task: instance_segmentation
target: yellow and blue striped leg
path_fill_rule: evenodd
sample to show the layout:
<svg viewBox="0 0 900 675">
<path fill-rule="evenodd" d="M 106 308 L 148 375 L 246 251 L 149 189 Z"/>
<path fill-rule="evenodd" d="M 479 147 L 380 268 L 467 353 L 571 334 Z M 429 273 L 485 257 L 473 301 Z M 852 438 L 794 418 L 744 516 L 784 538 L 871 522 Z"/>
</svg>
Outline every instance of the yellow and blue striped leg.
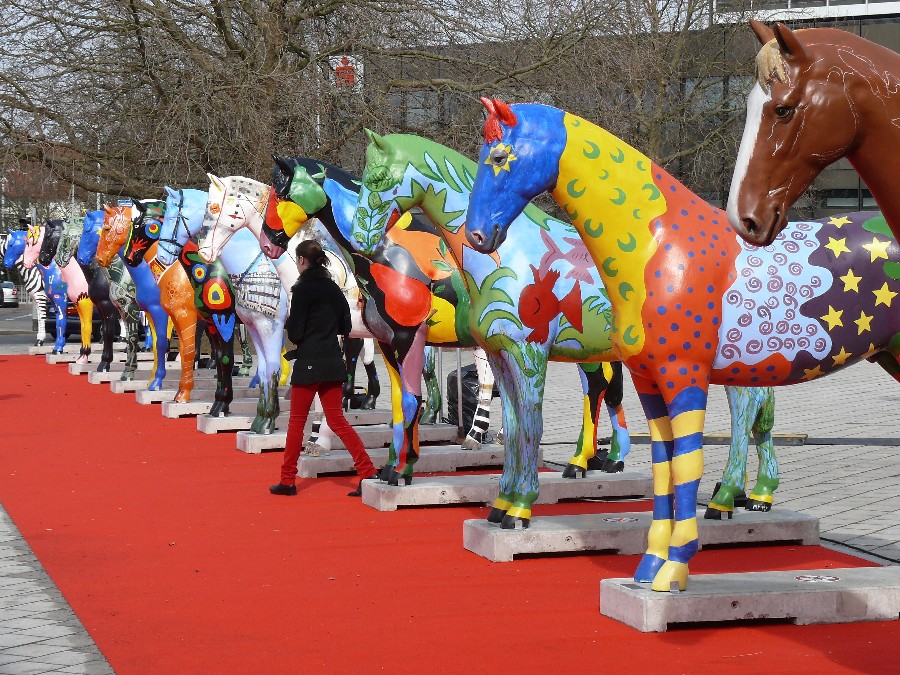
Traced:
<svg viewBox="0 0 900 675">
<path fill-rule="evenodd" d="M 689 387 L 678 393 L 668 404 L 674 441 L 674 454 L 672 462 L 672 476 L 674 487 L 674 509 L 675 523 L 672 533 L 667 560 L 654 578 L 652 590 L 668 592 L 675 583 L 681 591 L 687 587 L 688 564 L 699 548 L 699 543 L 696 514 L 697 493 L 703 469 L 703 435 L 707 398 L 707 391 L 698 387 Z"/>
<path fill-rule="evenodd" d="M 654 383 L 635 377 L 634 382 L 649 425 L 651 440 L 653 491 L 653 518 L 648 534 L 648 547 L 637 568 L 633 579 L 638 582 L 652 582 L 658 572 L 666 561 L 674 522 L 673 493 L 671 466 L 671 461 L 674 448 L 672 431 L 665 403 Z"/>
</svg>

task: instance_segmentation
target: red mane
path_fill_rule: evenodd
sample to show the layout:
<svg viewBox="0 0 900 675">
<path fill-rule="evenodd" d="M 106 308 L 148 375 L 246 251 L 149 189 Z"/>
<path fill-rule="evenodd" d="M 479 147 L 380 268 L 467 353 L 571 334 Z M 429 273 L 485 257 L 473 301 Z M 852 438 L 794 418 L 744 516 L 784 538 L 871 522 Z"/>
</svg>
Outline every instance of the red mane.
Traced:
<svg viewBox="0 0 900 675">
<path fill-rule="evenodd" d="M 511 127 L 517 125 L 517 118 L 515 114 L 511 109 L 509 105 L 498 99 L 493 99 L 481 97 L 481 101 L 488 112 L 488 116 L 485 122 L 484 129 L 484 138 L 487 144 L 501 139 L 502 135 L 501 123 Z"/>
</svg>

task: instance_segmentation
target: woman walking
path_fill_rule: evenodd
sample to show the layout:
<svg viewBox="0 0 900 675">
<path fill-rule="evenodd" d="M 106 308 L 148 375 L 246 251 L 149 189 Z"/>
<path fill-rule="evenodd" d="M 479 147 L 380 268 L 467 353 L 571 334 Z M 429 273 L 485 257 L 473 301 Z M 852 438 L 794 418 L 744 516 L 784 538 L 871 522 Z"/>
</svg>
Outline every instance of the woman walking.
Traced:
<svg viewBox="0 0 900 675">
<path fill-rule="evenodd" d="M 291 309 L 286 326 L 288 338 L 297 345 L 292 377 L 291 408 L 280 482 L 268 488 L 273 495 L 297 495 L 296 480 L 298 459 L 302 448 L 304 430 L 314 396 L 318 393 L 328 425 L 341 440 L 352 455 L 357 473 L 364 479 L 378 476 L 360 438 L 344 417 L 342 410 L 342 385 L 346 378 L 346 371 L 337 335 L 348 335 L 351 329 L 350 307 L 340 288 L 333 282 L 327 269 L 328 259 L 316 240 L 306 240 L 297 245 L 297 266 L 301 276 L 292 289 Z M 361 485 L 348 496 L 359 496 L 361 492 Z"/>
</svg>

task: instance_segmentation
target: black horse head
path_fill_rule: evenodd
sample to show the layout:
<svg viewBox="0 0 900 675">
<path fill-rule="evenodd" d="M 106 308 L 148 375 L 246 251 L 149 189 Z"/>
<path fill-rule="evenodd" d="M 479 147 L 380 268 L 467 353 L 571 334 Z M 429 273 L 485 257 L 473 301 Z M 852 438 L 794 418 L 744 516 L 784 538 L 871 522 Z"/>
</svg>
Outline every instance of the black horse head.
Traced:
<svg viewBox="0 0 900 675">
<path fill-rule="evenodd" d="M 63 220 L 50 220 L 45 223 L 45 232 L 38 258 L 38 262 L 43 266 L 49 266 L 57 251 L 64 225 Z"/>
</svg>

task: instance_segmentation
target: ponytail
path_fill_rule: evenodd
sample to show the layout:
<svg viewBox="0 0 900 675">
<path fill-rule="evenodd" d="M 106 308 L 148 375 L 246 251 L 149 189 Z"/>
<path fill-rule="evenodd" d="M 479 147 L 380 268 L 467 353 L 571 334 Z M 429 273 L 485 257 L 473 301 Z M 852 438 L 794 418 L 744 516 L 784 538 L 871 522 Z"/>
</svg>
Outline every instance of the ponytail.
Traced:
<svg viewBox="0 0 900 675">
<path fill-rule="evenodd" d="M 305 258 L 310 264 L 308 268 L 303 272 L 302 278 L 322 277 L 330 278 L 330 274 L 326 268 L 329 264 L 329 259 L 318 242 L 312 238 L 301 242 L 296 248 L 296 256 Z"/>
</svg>

